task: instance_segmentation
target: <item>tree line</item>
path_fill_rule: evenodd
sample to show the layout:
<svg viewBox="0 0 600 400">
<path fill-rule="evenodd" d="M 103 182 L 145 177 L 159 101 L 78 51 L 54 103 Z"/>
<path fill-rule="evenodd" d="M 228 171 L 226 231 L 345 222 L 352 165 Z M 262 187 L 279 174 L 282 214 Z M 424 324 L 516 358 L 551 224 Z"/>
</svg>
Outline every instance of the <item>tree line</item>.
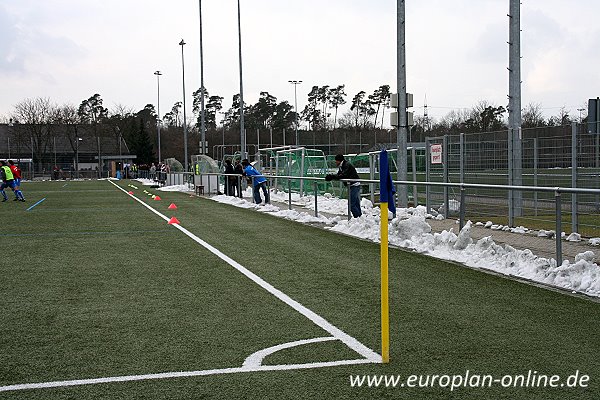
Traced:
<svg viewBox="0 0 600 400">
<path fill-rule="evenodd" d="M 160 119 L 153 104 L 148 104 L 139 111 L 118 104 L 112 111 L 107 109 L 100 94 L 95 94 L 81 101 L 78 107 L 69 104 L 57 105 L 47 98 L 26 99 L 16 104 L 10 118 L 20 129 L 13 129 L 16 142 L 31 150 L 37 159 L 50 150 L 52 138 L 59 136 L 65 140 L 75 153 L 79 138 L 102 139 L 110 138 L 115 144 L 124 139 L 130 154 L 136 154 L 140 163 L 149 163 L 156 160 L 157 151 L 156 129 L 159 124 L 162 130 L 161 151 L 163 158 L 172 157 L 180 158 L 183 153 L 182 127 L 185 122 L 190 131 L 188 147 L 195 148 L 199 140 L 201 96 L 204 96 L 206 129 L 210 133 L 222 129 L 224 141 L 226 132 L 240 131 L 240 94 L 233 95 L 230 108 L 222 112 L 224 98 L 199 89 L 193 92 L 193 117 L 183 122 L 181 102 L 176 102 L 166 114 Z M 256 104 L 244 103 L 245 128 L 250 131 L 271 130 L 279 132 L 292 129 L 303 120 L 307 125 L 300 130 L 312 132 L 313 137 L 339 130 L 358 133 L 363 137 L 373 131 L 380 138 L 394 138 L 386 127 L 386 118 L 389 114 L 391 92 L 389 85 L 381 85 L 370 94 L 360 91 L 351 98 L 349 109 L 340 115 L 340 107 L 348 103 L 344 85 L 330 86 L 312 86 L 307 96 L 307 104 L 301 112 L 296 113 L 293 106 L 286 101 L 280 101 L 268 92 L 261 92 Z M 439 119 L 427 118 L 423 115 L 415 116 L 409 139 L 414 142 L 423 141 L 425 137 L 447 134 L 502 131 L 507 129 L 507 108 L 481 100 L 472 109 L 452 110 Z M 528 104 L 522 111 L 522 125 L 524 129 L 534 127 L 568 125 L 575 119 L 563 107 L 557 115 L 545 118 L 540 104 Z M 218 113 L 223 114 L 221 127 L 217 125 Z M 588 119 L 579 115 L 583 123 Z M 238 136 L 232 135 L 233 144 Z"/>
</svg>

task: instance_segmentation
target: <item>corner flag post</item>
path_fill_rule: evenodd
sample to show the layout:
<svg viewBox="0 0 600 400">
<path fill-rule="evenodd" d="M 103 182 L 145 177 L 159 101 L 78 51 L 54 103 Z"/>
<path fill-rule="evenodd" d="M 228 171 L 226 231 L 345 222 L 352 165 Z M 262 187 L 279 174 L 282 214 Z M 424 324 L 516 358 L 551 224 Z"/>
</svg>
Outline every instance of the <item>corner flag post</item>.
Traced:
<svg viewBox="0 0 600 400">
<path fill-rule="evenodd" d="M 380 203 L 381 211 L 381 243 L 380 247 L 381 261 L 381 328 L 382 350 L 382 363 L 389 363 L 389 312 L 388 283 L 388 214 L 387 203 Z"/>
<path fill-rule="evenodd" d="M 395 213 L 395 208 L 393 195 L 394 189 L 389 171 L 388 158 L 387 150 L 383 149 L 380 155 L 380 166 L 379 170 L 380 174 L 380 236 L 381 240 L 380 249 L 380 259 L 381 265 L 380 269 L 381 281 L 381 319 L 382 363 L 389 363 L 389 351 L 390 345 L 389 330 L 389 291 L 388 268 L 388 206 Z"/>
</svg>

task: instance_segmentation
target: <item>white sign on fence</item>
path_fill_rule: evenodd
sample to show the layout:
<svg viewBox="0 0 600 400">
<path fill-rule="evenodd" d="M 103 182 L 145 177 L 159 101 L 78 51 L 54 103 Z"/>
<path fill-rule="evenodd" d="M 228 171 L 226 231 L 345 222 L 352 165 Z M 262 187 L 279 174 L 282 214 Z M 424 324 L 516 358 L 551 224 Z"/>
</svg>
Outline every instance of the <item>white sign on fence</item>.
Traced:
<svg viewBox="0 0 600 400">
<path fill-rule="evenodd" d="M 440 144 L 432 144 L 430 153 L 431 155 L 431 164 L 442 164 L 442 145 Z"/>
</svg>

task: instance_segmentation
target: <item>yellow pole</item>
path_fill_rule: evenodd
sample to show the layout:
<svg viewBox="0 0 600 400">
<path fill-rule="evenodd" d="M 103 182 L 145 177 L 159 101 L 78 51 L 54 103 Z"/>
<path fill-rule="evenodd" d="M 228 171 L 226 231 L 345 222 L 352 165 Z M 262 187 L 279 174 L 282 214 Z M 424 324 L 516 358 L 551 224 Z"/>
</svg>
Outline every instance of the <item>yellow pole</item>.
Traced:
<svg viewBox="0 0 600 400">
<path fill-rule="evenodd" d="M 389 309 L 388 286 L 388 203 L 380 203 L 381 211 L 380 231 L 381 235 L 380 255 L 381 263 L 381 329 L 382 351 L 382 363 L 389 363 Z"/>
</svg>

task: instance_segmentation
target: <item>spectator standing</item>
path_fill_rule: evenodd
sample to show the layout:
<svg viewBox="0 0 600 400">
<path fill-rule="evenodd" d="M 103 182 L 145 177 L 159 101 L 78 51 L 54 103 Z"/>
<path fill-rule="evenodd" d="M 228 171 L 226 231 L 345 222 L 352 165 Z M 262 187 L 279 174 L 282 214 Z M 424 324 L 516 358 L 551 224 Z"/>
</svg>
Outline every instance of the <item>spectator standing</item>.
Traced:
<svg viewBox="0 0 600 400">
<path fill-rule="evenodd" d="M 327 181 L 344 179 L 360 179 L 354 166 L 350 162 L 346 160 L 342 154 L 337 154 L 335 157 L 335 161 L 338 168 L 337 174 L 328 174 L 325 178 Z M 359 182 L 351 182 L 349 184 L 349 194 L 350 210 L 354 218 L 359 218 L 362 214 L 360 203 L 361 202 L 360 193 L 361 190 Z M 343 182 L 344 186 L 348 186 L 348 182 Z"/>
<path fill-rule="evenodd" d="M 240 176 L 235 177 L 236 182 L 235 186 L 237 190 L 237 196 L 241 198 L 243 197 L 242 192 L 242 180 L 241 178 L 244 172 L 243 167 L 238 159 L 235 161 L 234 172 L 236 174 Z"/>
<path fill-rule="evenodd" d="M 224 174 L 231 174 L 227 176 L 226 175 L 224 180 L 225 186 L 224 191 L 225 189 L 225 194 L 231 196 L 235 196 L 235 187 L 238 179 L 234 176 L 229 176 L 235 174 L 234 168 L 230 159 L 225 159 L 225 165 Z"/>
</svg>

